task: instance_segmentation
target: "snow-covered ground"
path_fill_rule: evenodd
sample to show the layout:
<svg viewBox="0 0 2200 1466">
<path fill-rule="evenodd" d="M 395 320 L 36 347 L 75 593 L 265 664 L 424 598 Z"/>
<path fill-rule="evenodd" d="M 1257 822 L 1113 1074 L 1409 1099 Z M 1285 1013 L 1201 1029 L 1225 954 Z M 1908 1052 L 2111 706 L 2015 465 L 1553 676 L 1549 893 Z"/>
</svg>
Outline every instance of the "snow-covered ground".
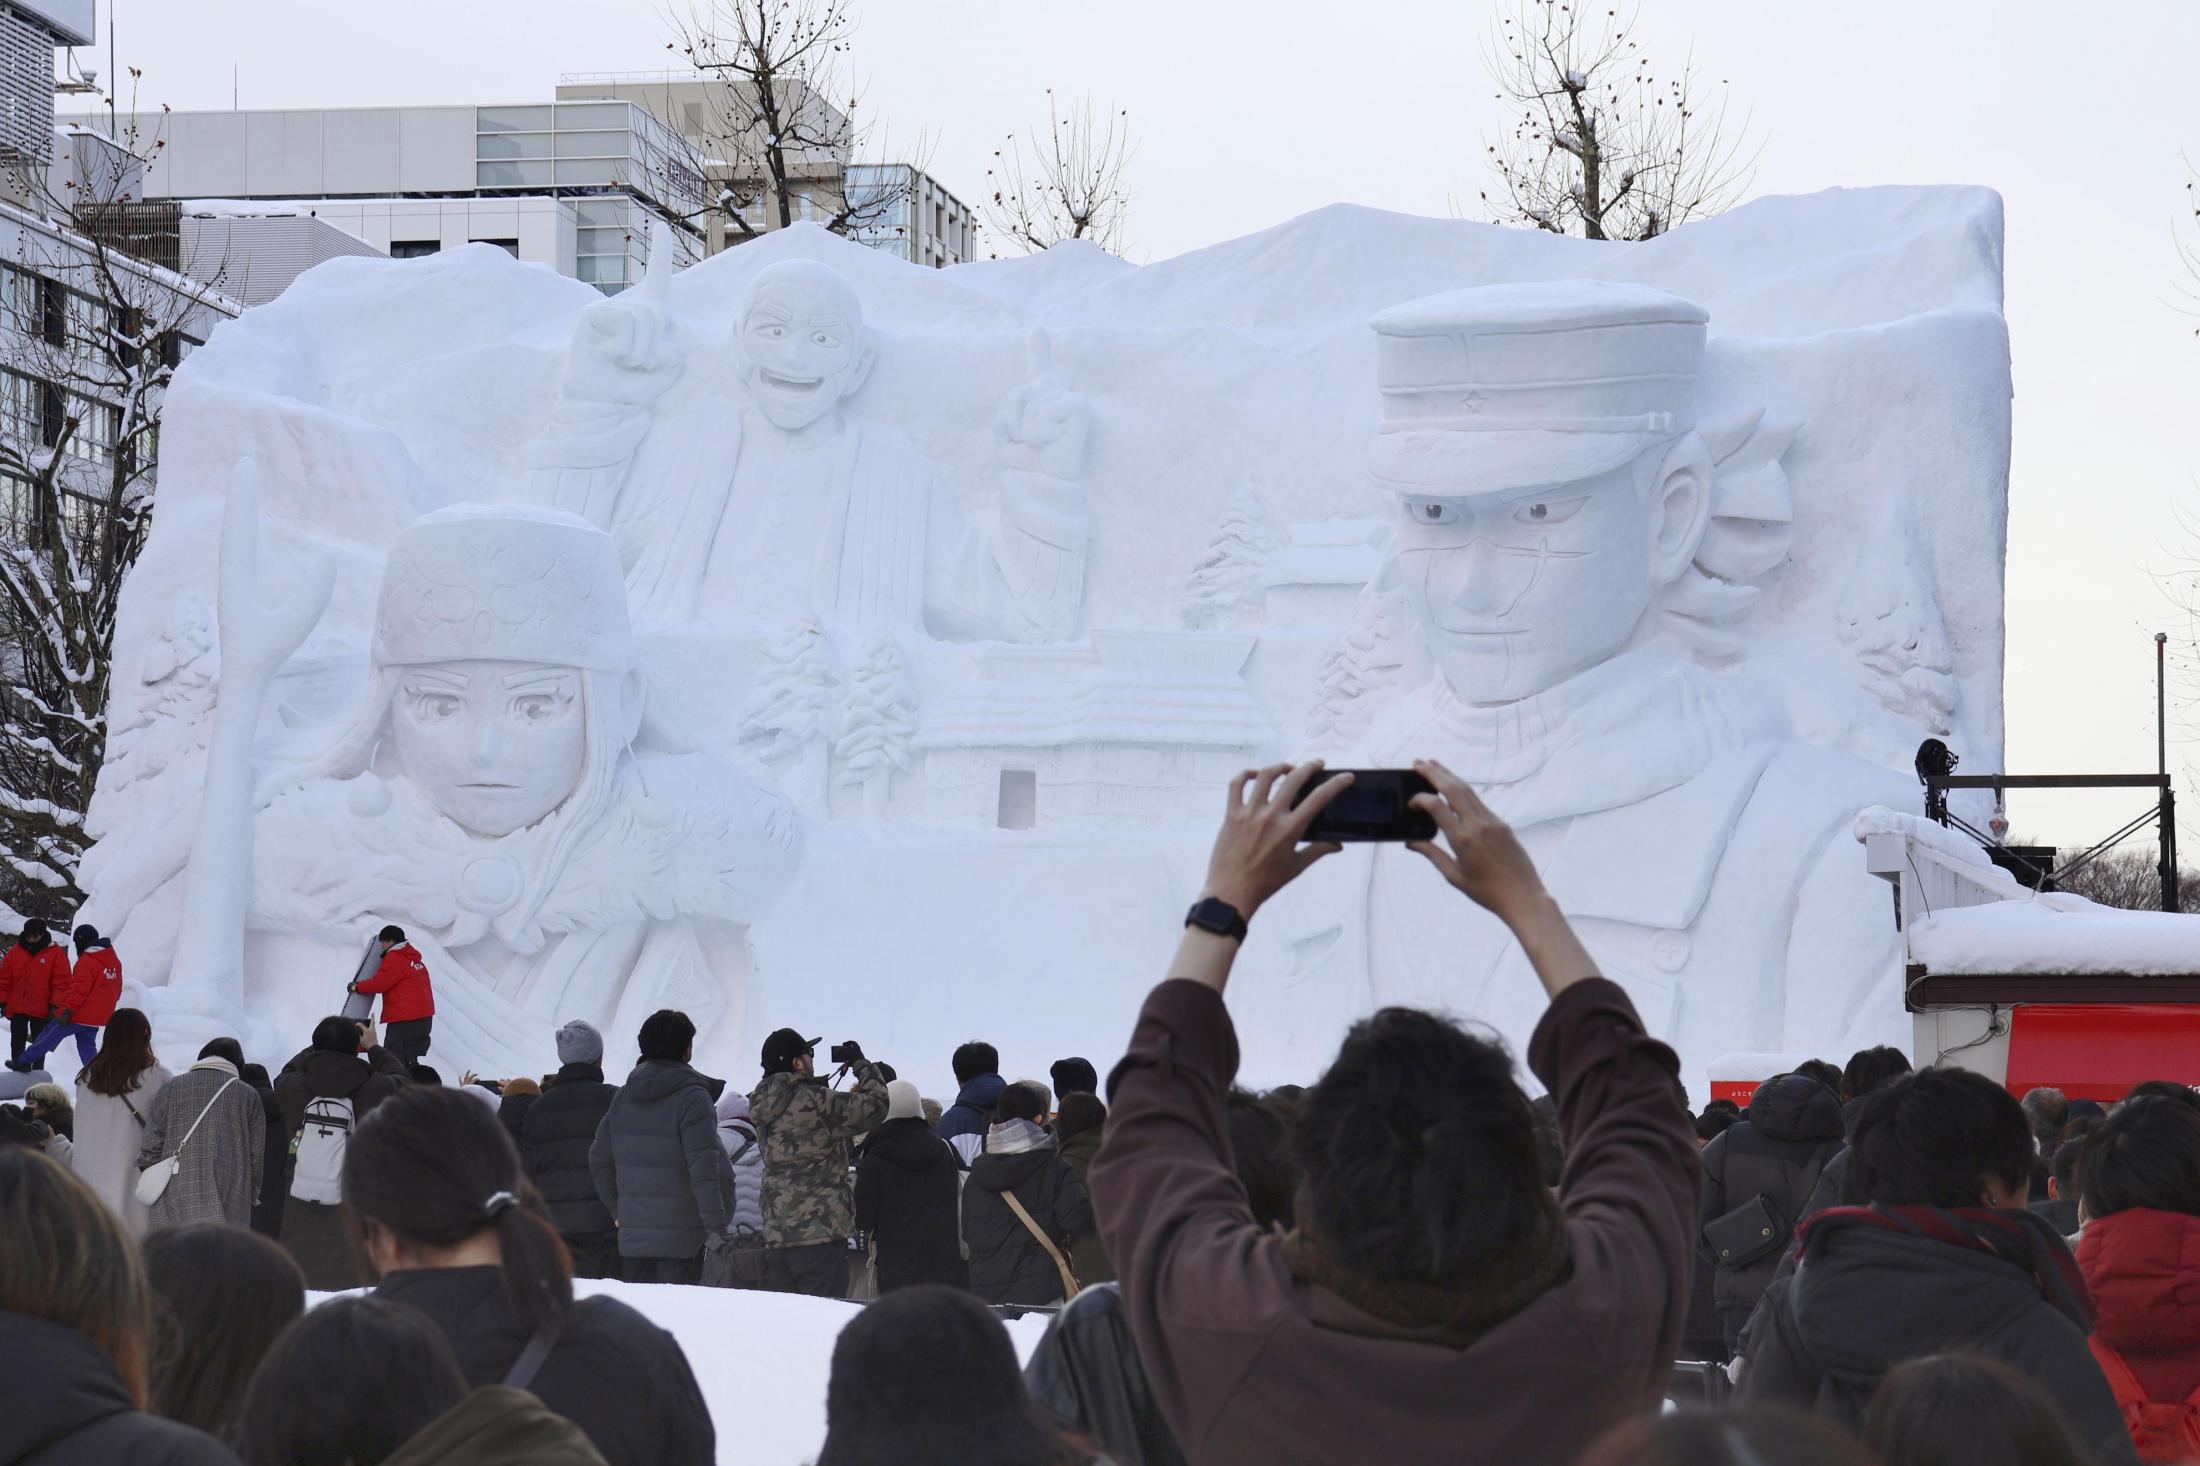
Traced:
<svg viewBox="0 0 2200 1466">
<path fill-rule="evenodd" d="M 2170 975 L 2200 973 L 2200 915 L 2108 909 L 2072 896 L 2050 896 L 1939 911 L 1916 921 L 1910 932 L 1910 957 L 1935 975 L 1976 974 Z"/>
<path fill-rule="evenodd" d="M 839 1332 L 862 1305 L 789 1295 L 695 1287 L 578 1280 L 574 1289 L 580 1297 L 608 1294 L 639 1310 L 677 1337 L 708 1403 L 717 1432 L 720 1460 L 751 1466 L 799 1466 L 816 1458 L 826 1432 L 825 1402 L 833 1347 Z M 1044 1316 L 1028 1315 L 1007 1325 L 1020 1357 L 1028 1359 L 1046 1328 Z M 336 1295 L 315 1293 L 314 1304 Z"/>
</svg>

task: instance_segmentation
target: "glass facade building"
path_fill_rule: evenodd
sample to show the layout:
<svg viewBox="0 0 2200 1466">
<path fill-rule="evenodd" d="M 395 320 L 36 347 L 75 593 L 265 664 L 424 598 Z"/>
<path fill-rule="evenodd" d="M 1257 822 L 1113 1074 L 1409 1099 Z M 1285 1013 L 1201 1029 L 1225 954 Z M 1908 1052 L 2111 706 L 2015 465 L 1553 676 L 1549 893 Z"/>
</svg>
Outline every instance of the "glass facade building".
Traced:
<svg viewBox="0 0 2200 1466">
<path fill-rule="evenodd" d="M 643 107 L 622 100 L 476 108 L 475 179 L 480 193 L 550 194 L 573 200 L 576 277 L 612 295 L 639 281 L 647 256 L 648 221 L 652 213 L 677 220 L 694 220 L 705 208 L 704 183 L 677 137 Z"/>
</svg>

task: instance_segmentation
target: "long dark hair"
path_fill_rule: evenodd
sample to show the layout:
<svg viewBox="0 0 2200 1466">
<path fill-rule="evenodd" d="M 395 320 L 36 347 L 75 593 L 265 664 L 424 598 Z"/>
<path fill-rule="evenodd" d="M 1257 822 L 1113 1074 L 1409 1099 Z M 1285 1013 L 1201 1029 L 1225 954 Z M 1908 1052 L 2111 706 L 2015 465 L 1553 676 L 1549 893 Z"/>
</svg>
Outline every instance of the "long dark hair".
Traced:
<svg viewBox="0 0 2200 1466">
<path fill-rule="evenodd" d="M 406 1086 L 376 1106 L 360 1121 L 346 1149 L 342 1180 L 344 1202 L 360 1257 L 371 1257 L 364 1235 L 367 1225 L 380 1226 L 405 1243 L 450 1248 L 492 1227 L 497 1234 L 505 1294 L 514 1314 L 531 1327 L 557 1329 L 573 1309 L 571 1260 L 560 1237 L 539 1212 L 539 1200 L 522 1177 L 519 1157 L 496 1112 L 472 1095 L 439 1086 Z"/>
<path fill-rule="evenodd" d="M 2085 1466 L 2094 1456 L 2080 1447 L 2053 1399 L 2031 1378 L 1994 1359 L 1978 1355 L 1950 1354 L 1915 1359 L 1892 1369 L 1878 1389 L 1865 1419 L 1864 1442 L 1890 1466 Z"/>
<path fill-rule="evenodd" d="M 219 1223 L 198 1223 L 154 1232 L 144 1243 L 144 1255 L 156 1306 L 149 1406 L 156 1413 L 219 1437 L 230 1435 L 254 1372 L 278 1337 L 304 1310 L 304 1277 L 285 1249 L 257 1233 Z"/>
<path fill-rule="evenodd" d="M 1754 1404 L 1730 1410 L 1684 1410 L 1661 1416 L 1640 1415 L 1610 1429 L 1580 1457 L 1579 1466 L 1758 1466 L 1771 1461 L 1786 1466 L 1872 1466 L 1872 1458 L 1850 1438 L 1818 1418 L 1792 1408 Z"/>
<path fill-rule="evenodd" d="M 82 1333 L 110 1360 L 134 1404 L 142 1407 L 146 1398 L 146 1363 L 151 1314 L 145 1268 L 140 1252 L 113 1208 L 68 1169 L 35 1148 L 0 1145 L 0 1253 L 0 1310 L 48 1321 Z"/>
<path fill-rule="evenodd" d="M 2152 1095 L 2126 1100 L 2083 1140 L 2076 1173 L 2090 1221 L 2135 1207 L 2200 1216 L 2200 1110 L 2183 1101 Z"/>
<path fill-rule="evenodd" d="M 239 1454 L 247 1466 L 377 1466 L 433 1421 L 459 1404 L 469 1390 L 449 1343 L 435 1322 L 414 1308 L 370 1295 L 327 1301 L 289 1325 L 254 1376 L 244 1402 L 238 1438 Z"/>
<path fill-rule="evenodd" d="M 92 1061 L 83 1070 L 78 1081 L 95 1094 L 122 1098 L 140 1088 L 143 1072 L 158 1062 L 152 1047 L 152 1028 L 144 1012 L 124 1006 L 115 1010 L 104 1029 L 100 1048 Z"/>
</svg>

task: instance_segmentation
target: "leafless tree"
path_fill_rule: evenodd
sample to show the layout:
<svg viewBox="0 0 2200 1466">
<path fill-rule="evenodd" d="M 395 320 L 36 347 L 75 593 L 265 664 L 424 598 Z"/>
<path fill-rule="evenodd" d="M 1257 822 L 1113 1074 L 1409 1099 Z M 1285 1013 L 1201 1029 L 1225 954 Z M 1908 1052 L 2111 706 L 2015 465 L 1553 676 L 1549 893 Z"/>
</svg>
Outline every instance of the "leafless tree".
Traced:
<svg viewBox="0 0 2200 1466">
<path fill-rule="evenodd" d="M 1576 0 L 1514 0 L 1494 21 L 1484 60 L 1512 117 L 1503 135 L 1486 148 L 1501 185 L 1480 195 L 1491 218 L 1594 239 L 1642 240 L 1729 206 L 1746 187 L 1755 155 L 1742 151 L 1748 119 L 1729 132 L 1724 81 L 1708 103 L 1691 57 L 1669 73 L 1655 67 L 1640 46 L 1635 8 L 1584 7 Z"/>
<path fill-rule="evenodd" d="M 2158 853 L 2149 847 L 2114 850 L 2057 877 L 2058 888 L 2105 906 L 2135 910 L 2161 911 L 2162 882 Z M 2180 909 L 2188 912 L 2200 910 L 2200 872 L 2187 867 L 2179 871 Z"/>
<path fill-rule="evenodd" d="M 1010 132 L 987 171 L 988 194 L 983 211 L 988 230 L 1027 252 L 1042 251 L 1063 240 L 1085 239 L 1112 253 L 1121 253 L 1122 235 L 1132 197 L 1127 168 L 1134 149 L 1124 109 L 1100 119 L 1090 98 L 1080 98 L 1067 116 L 1063 115 L 1052 87 L 1047 89 L 1049 119 L 1045 137 L 1019 138 Z"/>
<path fill-rule="evenodd" d="M 856 234 L 887 226 L 909 193 L 888 169 L 851 183 L 846 174 L 857 153 L 871 146 L 870 126 L 860 119 L 861 93 L 846 74 L 854 23 L 846 0 L 695 0 L 668 46 L 702 77 L 722 84 L 693 134 L 697 155 L 688 163 L 706 182 L 706 218 L 721 222 L 727 244 L 741 243 L 799 219 L 809 219 L 838 234 Z M 904 162 L 919 170 L 926 166 L 926 145 L 922 137 Z"/>
<path fill-rule="evenodd" d="M 71 911 L 82 900 L 74 876 L 88 841 L 83 820 L 107 750 L 107 707 L 118 596 L 148 530 L 164 396 L 184 350 L 237 308 L 221 295 L 221 269 L 202 281 L 177 274 L 176 208 L 135 197 L 143 159 L 162 150 L 158 129 L 125 115 L 114 139 L 64 134 L 56 141 L 75 152 L 75 167 L 50 173 L 42 160 L 10 159 L 1 165 L 14 196 L 53 227 L 50 233 L 22 219 L 20 257 L 0 264 L 0 718 L 0 899 L 21 909 Z"/>
</svg>

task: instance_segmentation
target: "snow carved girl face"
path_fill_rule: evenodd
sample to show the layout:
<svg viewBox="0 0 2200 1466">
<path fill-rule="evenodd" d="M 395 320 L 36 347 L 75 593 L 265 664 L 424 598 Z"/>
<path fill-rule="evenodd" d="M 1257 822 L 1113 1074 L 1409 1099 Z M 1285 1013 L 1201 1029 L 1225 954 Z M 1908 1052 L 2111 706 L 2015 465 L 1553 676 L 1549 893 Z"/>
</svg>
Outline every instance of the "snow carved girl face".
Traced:
<svg viewBox="0 0 2200 1466">
<path fill-rule="evenodd" d="M 446 662 L 403 669 L 388 724 L 392 752 L 399 770 L 425 792 L 440 811 L 471 833 L 498 838 L 536 824 L 560 806 L 577 788 L 587 759 L 581 672 L 569 667 L 483 660 Z"/>
</svg>

